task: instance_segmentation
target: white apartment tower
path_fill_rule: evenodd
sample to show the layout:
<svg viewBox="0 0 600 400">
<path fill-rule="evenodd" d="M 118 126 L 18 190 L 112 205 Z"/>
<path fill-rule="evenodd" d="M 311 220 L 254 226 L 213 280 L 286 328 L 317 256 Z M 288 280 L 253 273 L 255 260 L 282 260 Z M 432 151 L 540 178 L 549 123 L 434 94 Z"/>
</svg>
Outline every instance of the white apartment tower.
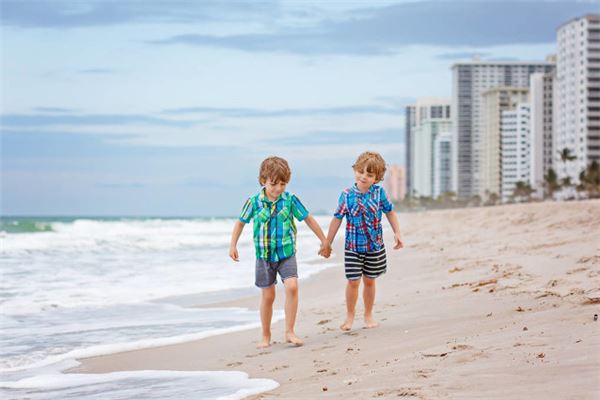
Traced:
<svg viewBox="0 0 600 400">
<path fill-rule="evenodd" d="M 452 159 L 451 144 L 452 146 L 452 134 L 450 130 L 437 134 L 434 143 L 434 158 L 433 197 L 436 198 L 442 194 L 453 190 L 452 185 L 451 167 Z"/>
<path fill-rule="evenodd" d="M 519 103 L 515 110 L 503 111 L 501 117 L 501 145 L 502 163 L 501 167 L 502 173 L 501 192 L 502 200 L 507 201 L 513 193 L 516 183 L 520 181 L 525 183 L 529 183 L 530 171 L 530 105 L 526 103 Z"/>
<path fill-rule="evenodd" d="M 596 14 L 574 19 L 559 27 L 557 33 L 557 59 L 555 89 L 555 107 L 554 155 L 555 169 L 560 177 L 569 176 L 577 183 L 579 174 L 592 160 L 600 161 L 600 14 Z M 567 147 L 576 158 L 572 162 L 563 163 L 558 153 Z"/>
<path fill-rule="evenodd" d="M 479 163 L 480 169 L 479 190 L 479 194 L 483 199 L 492 194 L 500 195 L 501 191 L 501 119 L 503 111 L 508 111 L 515 110 L 518 104 L 528 102 L 529 98 L 529 91 L 527 87 L 522 88 L 514 87 L 497 87 L 482 92 L 481 125 L 482 134 L 480 138 L 479 147 Z"/>
<path fill-rule="evenodd" d="M 453 178 L 455 190 L 460 198 L 467 198 L 476 194 L 480 193 L 479 186 L 481 172 L 480 159 L 480 146 L 482 131 L 481 115 L 482 111 L 482 94 L 485 90 L 497 87 L 529 87 L 529 78 L 531 74 L 538 72 L 550 72 L 554 66 L 549 62 L 486 62 L 475 60 L 469 62 L 457 63 L 452 66 L 453 78 L 452 94 L 453 124 Z"/>
<path fill-rule="evenodd" d="M 531 171 L 529 182 L 532 188 L 536 189 L 538 197 L 542 197 L 543 193 L 544 177 L 553 166 L 554 151 L 553 144 L 553 124 L 554 112 L 553 89 L 555 76 L 555 72 L 550 73 L 536 73 L 531 75 L 529 88 L 530 94 L 531 116 L 531 132 L 530 147 Z"/>
<path fill-rule="evenodd" d="M 414 129 L 416 128 L 416 109 L 415 105 L 408 105 L 405 110 L 405 155 L 406 153 L 405 162 L 406 190 L 409 195 L 413 193 L 413 189 L 411 177 L 412 175 L 412 152 L 411 148 L 412 144 L 412 137 L 414 133 Z"/>
<path fill-rule="evenodd" d="M 411 130 L 410 147 L 410 169 L 411 195 L 424 196 L 434 196 L 433 186 L 434 178 L 434 148 L 435 140 L 438 134 L 446 132 L 451 132 L 451 123 L 450 102 L 450 98 L 419 98 L 414 106 L 415 112 L 414 116 L 415 120 L 415 127 Z"/>
</svg>

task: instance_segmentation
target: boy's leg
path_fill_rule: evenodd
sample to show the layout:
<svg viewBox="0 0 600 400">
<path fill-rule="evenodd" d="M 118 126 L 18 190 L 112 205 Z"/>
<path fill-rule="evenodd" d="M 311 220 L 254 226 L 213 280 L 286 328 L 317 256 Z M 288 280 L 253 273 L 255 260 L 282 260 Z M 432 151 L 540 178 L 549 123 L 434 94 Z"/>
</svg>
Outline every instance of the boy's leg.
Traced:
<svg viewBox="0 0 600 400">
<path fill-rule="evenodd" d="M 275 299 L 276 289 L 275 291 L 276 276 L 276 272 L 269 261 L 263 260 L 257 260 L 255 268 L 255 285 L 261 289 L 261 297 L 260 312 L 262 328 L 262 340 L 257 344 L 257 348 L 265 348 L 270 345 L 271 335 L 271 324 L 273 309 L 273 304 Z"/>
<path fill-rule="evenodd" d="M 261 296 L 260 312 L 262 328 L 262 340 L 257 344 L 257 348 L 265 348 L 270 346 L 271 336 L 271 324 L 273 309 L 273 305 L 275 298 L 276 291 L 275 289 L 275 285 L 267 288 L 263 288 Z"/>
<path fill-rule="evenodd" d="M 286 341 L 295 345 L 299 346 L 303 345 L 303 341 L 295 335 L 294 329 L 298 306 L 298 279 L 295 277 L 291 277 L 284 280 L 285 292 L 285 316 L 286 330 L 285 335 Z"/>
<path fill-rule="evenodd" d="M 358 293 L 360 282 L 360 278 L 355 280 L 348 280 L 347 283 L 345 295 L 346 295 L 346 301 L 347 313 L 346 318 L 344 322 L 340 327 L 343 331 L 349 331 L 352 327 L 353 321 L 354 321 L 356 305 L 358 297 Z"/>
<path fill-rule="evenodd" d="M 375 297 L 376 289 L 376 280 L 370 278 L 366 276 L 363 276 L 364 287 L 363 290 L 363 296 L 365 311 L 364 317 L 365 323 L 366 328 L 374 328 L 378 326 L 378 324 L 373 318 L 373 309 Z"/>
<path fill-rule="evenodd" d="M 280 261 L 277 268 L 279 274 L 284 283 L 285 291 L 285 305 L 284 309 L 285 313 L 285 321 L 286 325 L 285 338 L 286 342 L 299 346 L 303 345 L 303 341 L 296 336 L 294 329 L 297 314 L 298 304 L 298 285 L 297 264 L 295 256 L 290 257 Z"/>
</svg>

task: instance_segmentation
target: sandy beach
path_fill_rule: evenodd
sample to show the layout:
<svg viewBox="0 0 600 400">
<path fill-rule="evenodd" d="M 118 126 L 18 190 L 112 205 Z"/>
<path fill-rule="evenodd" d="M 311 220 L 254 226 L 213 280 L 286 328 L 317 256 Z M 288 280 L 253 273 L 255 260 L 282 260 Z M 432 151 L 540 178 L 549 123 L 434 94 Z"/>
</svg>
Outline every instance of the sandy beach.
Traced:
<svg viewBox="0 0 600 400">
<path fill-rule="evenodd" d="M 550 202 L 469 209 L 432 211 L 399 215 L 405 248 L 399 251 L 392 251 L 388 235 L 388 272 L 378 280 L 375 314 L 380 326 L 374 329 L 363 329 L 361 298 L 353 331 L 344 334 L 339 328 L 345 313 L 343 261 L 340 257 L 343 232 L 338 233 L 334 261 L 337 265 L 301 283 L 297 332 L 306 342 L 305 346 L 296 348 L 283 343 L 283 321 L 273 325 L 275 343 L 266 350 L 256 350 L 253 343 L 261 337 L 258 329 L 211 337 L 199 341 L 84 359 L 77 372 L 98 373 L 133 370 L 243 370 L 253 378 L 269 378 L 281 383 L 277 389 L 252 397 L 258 399 L 368 399 L 372 398 L 465 399 L 600 399 L 600 321 L 594 321 L 594 314 L 600 314 L 600 201 L 576 202 Z M 218 305 L 258 308 L 259 294 L 258 289 L 254 296 Z M 282 308 L 283 293 L 278 292 L 276 307 Z M 391 231 L 384 221 L 384 230 Z"/>
</svg>

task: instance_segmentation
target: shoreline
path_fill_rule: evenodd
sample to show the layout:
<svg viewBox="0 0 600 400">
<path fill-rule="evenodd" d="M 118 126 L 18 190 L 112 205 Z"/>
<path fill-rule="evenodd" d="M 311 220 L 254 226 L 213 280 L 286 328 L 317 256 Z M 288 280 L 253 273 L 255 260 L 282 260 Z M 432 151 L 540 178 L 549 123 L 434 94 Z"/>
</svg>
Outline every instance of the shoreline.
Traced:
<svg viewBox="0 0 600 400">
<path fill-rule="evenodd" d="M 594 240 L 600 228 L 600 201 L 520 204 L 472 209 L 433 210 L 421 213 L 398 214 L 406 248 L 397 252 L 388 248 L 388 272 L 378 280 L 375 315 L 381 325 L 374 329 L 362 329 L 362 299 L 358 303 L 356 325 L 348 334 L 338 330 L 345 314 L 343 266 L 339 257 L 342 231 L 338 235 L 336 257 L 323 261 L 337 264 L 310 277 L 300 285 L 297 333 L 307 343 L 297 348 L 283 344 L 283 320 L 272 325 L 274 344 L 263 352 L 253 347 L 260 336 L 260 328 L 213 336 L 197 341 L 82 359 L 80 366 L 67 372 L 100 373 L 131 370 L 242 370 L 254 378 L 273 379 L 281 385 L 275 390 L 250 397 L 254 399 L 287 398 L 396 398 L 401 395 L 422 398 L 547 398 L 549 394 L 561 398 L 591 399 L 599 395 L 600 345 L 600 322 L 593 321 L 592 315 L 600 311 L 600 249 Z M 208 305 L 212 307 L 237 306 L 257 310 L 259 292 L 252 296 Z M 275 308 L 282 308 L 283 293 L 278 290 Z"/>
</svg>

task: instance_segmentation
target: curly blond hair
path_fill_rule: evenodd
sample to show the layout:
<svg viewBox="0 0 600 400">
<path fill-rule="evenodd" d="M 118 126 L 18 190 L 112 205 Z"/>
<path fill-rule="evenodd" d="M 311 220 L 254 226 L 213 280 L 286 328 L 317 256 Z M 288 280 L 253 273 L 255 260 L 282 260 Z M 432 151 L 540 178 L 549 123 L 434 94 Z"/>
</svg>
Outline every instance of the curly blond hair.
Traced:
<svg viewBox="0 0 600 400">
<path fill-rule="evenodd" d="M 366 169 L 367 172 L 375 174 L 376 183 L 383 180 L 386 169 L 385 161 L 379 153 L 367 151 L 360 154 L 352 167 L 356 171 L 362 171 Z"/>
<path fill-rule="evenodd" d="M 288 183 L 291 178 L 291 171 L 289 166 L 286 160 L 282 158 L 274 156 L 271 156 L 262 161 L 258 178 L 260 186 L 264 186 L 268 179 L 275 183 L 282 182 Z"/>
</svg>

